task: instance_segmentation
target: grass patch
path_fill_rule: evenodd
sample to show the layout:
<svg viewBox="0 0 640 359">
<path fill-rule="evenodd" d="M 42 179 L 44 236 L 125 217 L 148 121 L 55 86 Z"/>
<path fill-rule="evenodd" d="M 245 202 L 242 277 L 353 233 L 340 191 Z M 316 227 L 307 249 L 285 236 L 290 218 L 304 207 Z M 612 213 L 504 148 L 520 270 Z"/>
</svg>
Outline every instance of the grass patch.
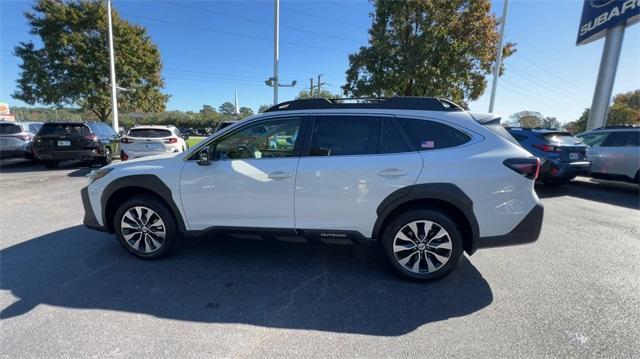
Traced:
<svg viewBox="0 0 640 359">
<path fill-rule="evenodd" d="M 187 140 L 188 145 L 190 148 L 194 146 L 203 140 L 206 137 L 190 136 Z"/>
</svg>

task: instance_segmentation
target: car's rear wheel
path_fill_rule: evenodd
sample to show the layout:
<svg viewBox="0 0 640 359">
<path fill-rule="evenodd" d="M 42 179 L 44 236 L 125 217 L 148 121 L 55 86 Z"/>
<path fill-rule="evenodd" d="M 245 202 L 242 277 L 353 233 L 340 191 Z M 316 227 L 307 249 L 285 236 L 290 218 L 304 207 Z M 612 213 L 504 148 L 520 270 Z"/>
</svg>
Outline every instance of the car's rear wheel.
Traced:
<svg viewBox="0 0 640 359">
<path fill-rule="evenodd" d="M 177 233 L 175 220 L 164 204 L 153 197 L 135 197 L 122 204 L 116 212 L 114 220 L 114 226 L 116 234 L 120 242 L 127 251 L 136 256 L 143 258 L 159 258 L 166 255 L 171 249 L 176 239 Z"/>
<path fill-rule="evenodd" d="M 100 160 L 100 164 L 104 166 L 111 164 L 112 160 L 112 153 L 110 148 L 109 147 L 105 147 L 104 151 L 104 155 Z"/>
<path fill-rule="evenodd" d="M 46 168 L 48 168 L 53 169 L 58 167 L 59 163 L 59 161 L 55 160 L 46 160 L 43 162 Z"/>
<path fill-rule="evenodd" d="M 463 250 L 462 238 L 456 224 L 444 213 L 437 210 L 427 209 L 419 209 L 406 212 L 398 216 L 387 226 L 382 239 L 381 246 L 384 256 L 395 273 L 403 278 L 416 281 L 431 281 L 439 279 L 447 275 L 456 268 L 462 256 Z"/>
</svg>

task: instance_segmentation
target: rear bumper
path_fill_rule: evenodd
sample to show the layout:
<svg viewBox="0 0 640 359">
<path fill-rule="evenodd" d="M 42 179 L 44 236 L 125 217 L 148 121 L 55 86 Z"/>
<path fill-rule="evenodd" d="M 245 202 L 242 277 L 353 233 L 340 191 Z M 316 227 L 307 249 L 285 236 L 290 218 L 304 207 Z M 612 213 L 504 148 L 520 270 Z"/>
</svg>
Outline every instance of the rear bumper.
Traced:
<svg viewBox="0 0 640 359">
<path fill-rule="evenodd" d="M 554 178 L 573 177 L 579 175 L 584 175 L 588 174 L 591 166 L 590 161 L 562 162 L 554 160 L 546 160 L 542 165 L 540 169 L 540 179 L 549 178 Z"/>
<path fill-rule="evenodd" d="M 104 155 L 96 149 L 70 150 L 57 151 L 53 150 L 42 150 L 36 149 L 35 153 L 37 158 L 41 160 L 89 160 L 99 158 Z"/>
<path fill-rule="evenodd" d="M 478 238 L 476 246 L 478 249 L 496 247 L 507 246 L 523 244 L 535 242 L 539 237 L 542 225 L 544 212 L 544 208 L 541 202 L 539 200 L 536 204 L 517 226 L 507 234 L 498 236 L 482 237 Z"/>
<path fill-rule="evenodd" d="M 96 218 L 90 203 L 88 192 L 88 187 L 84 187 L 81 191 L 81 196 L 84 210 L 85 214 L 84 215 L 83 224 L 88 228 L 95 230 L 104 232 L 108 232 L 108 229 L 106 227 L 99 224 Z"/>
</svg>

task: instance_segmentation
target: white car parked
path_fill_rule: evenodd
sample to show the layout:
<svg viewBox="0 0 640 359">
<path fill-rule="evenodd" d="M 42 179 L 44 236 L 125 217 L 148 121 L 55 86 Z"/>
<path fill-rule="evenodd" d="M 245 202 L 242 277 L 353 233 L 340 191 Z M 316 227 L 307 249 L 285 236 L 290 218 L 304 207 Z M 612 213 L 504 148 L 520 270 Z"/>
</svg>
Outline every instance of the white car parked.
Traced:
<svg viewBox="0 0 640 359">
<path fill-rule="evenodd" d="M 188 147 L 187 143 L 176 127 L 172 126 L 137 126 L 129 130 L 129 132 L 121 140 L 121 151 L 120 156 L 122 161 L 153 155 L 184 152 Z"/>
<path fill-rule="evenodd" d="M 500 118 L 490 114 L 471 114 L 444 99 L 396 97 L 367 103 L 345 103 L 337 100 L 309 99 L 282 103 L 261 114 L 246 119 L 217 132 L 184 154 L 114 164 L 92 172 L 89 185 L 81 191 L 85 212 L 84 224 L 89 228 L 115 233 L 125 249 L 138 257 L 155 258 L 167 254 L 179 236 L 250 233 L 285 240 L 376 243 L 393 270 L 404 278 L 422 281 L 435 280 L 448 274 L 457 266 L 465 251 L 470 254 L 481 248 L 533 242 L 539 237 L 544 209 L 533 189 L 541 162 L 521 147 L 500 124 Z"/>
</svg>

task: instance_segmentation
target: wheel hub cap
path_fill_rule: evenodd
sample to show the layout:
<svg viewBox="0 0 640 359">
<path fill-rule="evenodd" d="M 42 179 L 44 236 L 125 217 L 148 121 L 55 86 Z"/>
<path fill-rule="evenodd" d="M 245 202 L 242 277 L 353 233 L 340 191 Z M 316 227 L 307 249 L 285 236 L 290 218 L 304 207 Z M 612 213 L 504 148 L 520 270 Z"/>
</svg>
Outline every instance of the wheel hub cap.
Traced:
<svg viewBox="0 0 640 359">
<path fill-rule="evenodd" d="M 412 273 L 421 274 L 425 274 L 435 272 L 444 266 L 448 261 L 451 256 L 452 250 L 452 242 L 450 236 L 443 226 L 435 222 L 426 220 L 417 220 L 409 223 L 404 226 L 396 233 L 393 243 L 393 250 L 396 261 L 404 268 Z"/>
<path fill-rule="evenodd" d="M 159 250 L 163 246 L 166 235 L 166 228 L 162 219 L 159 214 L 147 207 L 143 206 L 135 206 L 126 211 L 121 220 L 121 231 L 126 243 L 133 249 L 141 253 L 149 254 Z"/>
</svg>

